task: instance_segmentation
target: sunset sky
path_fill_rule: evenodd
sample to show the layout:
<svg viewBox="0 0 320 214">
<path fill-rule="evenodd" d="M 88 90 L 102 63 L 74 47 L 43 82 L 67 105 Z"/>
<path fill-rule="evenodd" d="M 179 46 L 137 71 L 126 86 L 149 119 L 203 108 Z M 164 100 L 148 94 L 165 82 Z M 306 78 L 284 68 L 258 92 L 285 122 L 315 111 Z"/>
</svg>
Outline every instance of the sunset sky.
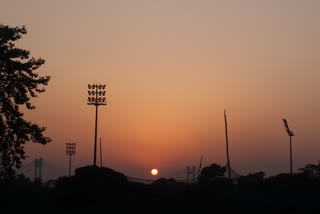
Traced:
<svg viewBox="0 0 320 214">
<path fill-rule="evenodd" d="M 34 111 L 24 112 L 27 119 L 47 127 L 46 134 L 54 140 L 45 146 L 30 143 L 26 144 L 27 155 L 26 164 L 37 158 L 42 158 L 60 171 L 60 175 L 68 175 L 68 158 L 65 154 L 66 142 L 77 142 L 77 152 L 73 159 L 74 168 L 93 164 L 94 123 L 95 109 L 87 104 L 87 84 L 98 83 L 107 85 L 107 106 L 99 106 L 98 137 L 102 139 L 103 155 L 103 165 L 131 176 L 151 179 L 150 170 L 156 167 L 159 171 L 158 177 L 186 178 L 186 166 L 198 165 L 202 154 L 204 166 L 214 163 L 225 165 L 226 159 L 223 110 L 227 110 L 229 133 L 230 160 L 233 170 L 243 175 L 263 170 L 268 176 L 289 171 L 289 139 L 281 119 L 286 117 L 290 127 L 296 135 L 293 139 L 293 167 L 295 171 L 309 163 L 317 164 L 320 159 L 320 114 L 320 1 L 316 0 L 161 0 L 57 0 L 53 1 L 45 0 L 0 0 L 0 24 L 14 26 L 26 26 L 28 32 L 16 45 L 31 51 L 31 56 L 44 58 L 47 62 L 39 70 L 39 74 L 52 76 L 47 91 L 32 101 L 38 106 Z"/>
</svg>

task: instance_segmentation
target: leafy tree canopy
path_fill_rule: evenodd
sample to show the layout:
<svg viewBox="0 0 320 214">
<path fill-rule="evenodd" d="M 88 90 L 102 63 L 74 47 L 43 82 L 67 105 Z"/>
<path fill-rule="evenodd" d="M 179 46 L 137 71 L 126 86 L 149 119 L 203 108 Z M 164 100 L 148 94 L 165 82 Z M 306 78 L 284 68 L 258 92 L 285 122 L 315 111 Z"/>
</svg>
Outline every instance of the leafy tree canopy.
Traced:
<svg viewBox="0 0 320 214">
<path fill-rule="evenodd" d="M 30 99 L 36 97 L 38 93 L 46 92 L 44 87 L 48 84 L 51 76 L 41 76 L 35 71 L 46 62 L 42 58 L 36 59 L 30 56 L 30 52 L 15 46 L 14 42 L 22 38 L 27 32 L 25 27 L 12 27 L 0 24 L 0 29 L 0 179 L 5 178 L 14 174 L 14 168 L 20 168 L 22 164 L 21 162 L 26 156 L 24 150 L 24 144 L 29 141 L 36 143 L 45 144 L 51 141 L 51 139 L 42 135 L 46 128 L 25 120 L 21 111 L 21 106 L 25 106 L 29 110 L 35 109 L 35 106 L 31 104 Z"/>
</svg>

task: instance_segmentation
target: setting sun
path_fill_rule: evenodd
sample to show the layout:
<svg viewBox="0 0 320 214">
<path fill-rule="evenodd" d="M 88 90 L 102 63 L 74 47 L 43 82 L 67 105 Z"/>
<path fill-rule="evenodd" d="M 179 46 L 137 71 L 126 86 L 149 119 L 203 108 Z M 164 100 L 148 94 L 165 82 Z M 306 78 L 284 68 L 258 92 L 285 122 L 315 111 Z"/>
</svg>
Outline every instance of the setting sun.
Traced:
<svg viewBox="0 0 320 214">
<path fill-rule="evenodd" d="M 158 174 L 158 170 L 156 169 L 152 169 L 151 172 L 152 175 L 155 176 Z"/>
</svg>

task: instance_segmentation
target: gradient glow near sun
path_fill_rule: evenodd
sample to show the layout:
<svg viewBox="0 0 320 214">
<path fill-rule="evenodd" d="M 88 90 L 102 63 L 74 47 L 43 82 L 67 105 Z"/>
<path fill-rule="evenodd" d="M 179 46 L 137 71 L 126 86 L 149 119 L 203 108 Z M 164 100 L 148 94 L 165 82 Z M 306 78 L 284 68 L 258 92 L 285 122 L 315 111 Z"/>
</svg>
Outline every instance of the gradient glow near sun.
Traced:
<svg viewBox="0 0 320 214">
<path fill-rule="evenodd" d="M 151 172 L 152 175 L 155 176 L 158 174 L 158 170 L 156 169 L 152 169 Z"/>
</svg>

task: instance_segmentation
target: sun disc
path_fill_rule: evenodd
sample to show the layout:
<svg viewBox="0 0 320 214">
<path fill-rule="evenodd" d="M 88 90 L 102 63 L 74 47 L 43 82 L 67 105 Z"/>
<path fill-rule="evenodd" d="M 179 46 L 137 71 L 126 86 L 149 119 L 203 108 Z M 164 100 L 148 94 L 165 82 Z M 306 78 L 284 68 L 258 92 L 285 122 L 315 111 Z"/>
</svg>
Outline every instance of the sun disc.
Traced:
<svg viewBox="0 0 320 214">
<path fill-rule="evenodd" d="M 152 169 L 151 172 L 152 175 L 155 176 L 158 174 L 158 170 L 156 169 Z"/>
</svg>

